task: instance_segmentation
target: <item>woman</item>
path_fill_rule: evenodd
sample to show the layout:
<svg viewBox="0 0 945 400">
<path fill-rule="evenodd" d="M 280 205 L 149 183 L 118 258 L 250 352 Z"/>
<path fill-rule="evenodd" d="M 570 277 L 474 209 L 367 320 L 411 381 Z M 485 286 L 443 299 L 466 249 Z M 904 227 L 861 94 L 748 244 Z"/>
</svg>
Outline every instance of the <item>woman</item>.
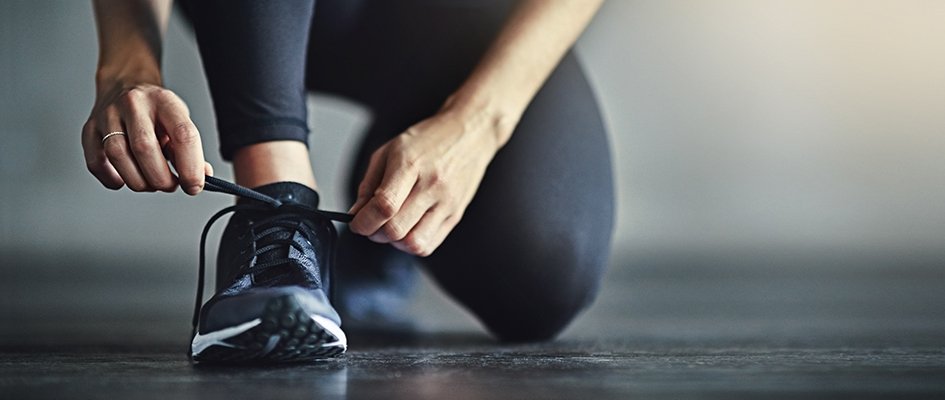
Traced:
<svg viewBox="0 0 945 400">
<path fill-rule="evenodd" d="M 613 192 L 609 148 L 596 101 L 570 48 L 599 7 L 600 0 L 495 2 L 418 0 L 390 2 L 318 0 L 276 2 L 191 0 L 181 4 L 194 27 L 214 102 L 223 158 L 233 163 L 236 182 L 266 196 L 244 195 L 223 236 L 217 262 L 217 293 L 200 309 L 191 351 L 196 361 L 299 360 L 336 356 L 347 348 L 340 317 L 328 299 L 329 270 L 337 269 L 335 302 L 348 324 L 389 319 L 413 272 L 407 266 L 419 257 L 434 279 L 500 339 L 519 341 L 545 340 L 555 336 L 594 298 L 607 259 L 613 220 Z M 183 190 L 192 196 L 200 193 L 212 171 L 204 159 L 200 136 L 183 101 L 162 85 L 160 66 L 162 38 L 170 12 L 170 0 L 97 0 L 95 6 L 100 45 L 96 103 L 81 137 L 89 170 L 108 188 L 143 192 Z M 341 235 L 336 267 L 332 266 L 337 236 L 329 218 L 317 212 L 318 196 L 308 153 L 305 90 L 327 91 L 365 104 L 375 115 L 352 171 L 353 219 Z"/>
</svg>

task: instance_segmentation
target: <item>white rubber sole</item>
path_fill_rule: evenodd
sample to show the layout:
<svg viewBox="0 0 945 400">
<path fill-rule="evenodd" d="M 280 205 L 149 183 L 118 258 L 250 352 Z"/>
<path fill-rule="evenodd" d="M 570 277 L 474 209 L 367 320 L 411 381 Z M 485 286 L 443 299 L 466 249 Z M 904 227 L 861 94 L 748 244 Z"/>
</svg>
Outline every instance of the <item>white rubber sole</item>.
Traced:
<svg viewBox="0 0 945 400">
<path fill-rule="evenodd" d="M 191 345 L 191 354 L 194 361 L 201 362 L 289 362 L 332 358 L 343 354 L 347 348 L 347 339 L 339 324 L 323 316 L 314 314 L 305 314 L 290 295 L 270 300 L 264 316 L 240 324 L 205 333 L 198 332 L 193 339 Z"/>
</svg>

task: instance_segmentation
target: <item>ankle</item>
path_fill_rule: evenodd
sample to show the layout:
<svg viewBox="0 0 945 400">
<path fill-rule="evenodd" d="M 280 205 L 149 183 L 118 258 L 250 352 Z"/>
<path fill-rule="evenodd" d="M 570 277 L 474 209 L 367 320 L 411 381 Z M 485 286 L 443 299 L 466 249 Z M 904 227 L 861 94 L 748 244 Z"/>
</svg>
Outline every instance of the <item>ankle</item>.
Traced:
<svg viewBox="0 0 945 400">
<path fill-rule="evenodd" d="M 233 160 L 233 165 L 236 182 L 241 185 L 252 188 L 276 182 L 297 182 L 316 190 L 317 186 L 309 157 L 308 150 L 304 143 L 296 141 L 270 141 L 246 146 L 236 151 Z"/>
</svg>

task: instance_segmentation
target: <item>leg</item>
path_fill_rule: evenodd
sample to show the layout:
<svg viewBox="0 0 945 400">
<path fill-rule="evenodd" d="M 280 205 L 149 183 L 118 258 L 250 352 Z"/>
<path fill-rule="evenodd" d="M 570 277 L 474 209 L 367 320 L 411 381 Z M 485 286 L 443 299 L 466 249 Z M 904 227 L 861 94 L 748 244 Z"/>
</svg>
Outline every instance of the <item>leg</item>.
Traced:
<svg viewBox="0 0 945 400">
<path fill-rule="evenodd" d="M 224 158 L 233 161 L 237 182 L 243 185 L 253 187 L 278 181 L 295 181 L 314 188 L 315 183 L 308 156 L 304 75 L 309 34 L 315 0 L 267 3 L 240 0 L 236 1 L 185 1 L 184 10 L 193 23 L 214 102 L 220 135 L 221 151 Z"/>
<path fill-rule="evenodd" d="M 500 338 L 511 340 L 539 340 L 554 337 L 593 299 L 608 258 L 613 221 L 613 183 L 607 138 L 594 97 L 573 54 L 568 54 L 529 108 L 508 145 L 497 154 L 464 218 L 444 244 L 425 262 L 431 274 L 444 289 L 478 316 L 483 323 Z M 365 140 L 351 182 L 351 192 L 363 175 L 369 153 L 410 125 L 434 113 L 444 99 L 456 88 L 481 55 L 504 16 L 503 12 L 486 8 L 471 10 L 444 4 L 409 7 L 397 2 L 399 10 L 365 10 L 365 29 L 351 41 L 352 53 L 341 52 L 329 59 L 358 59 L 366 54 L 383 59 L 383 67 L 359 72 L 360 84 L 354 82 L 341 93 L 366 101 L 377 116 Z M 331 73 L 316 76 L 326 81 L 323 88 L 334 89 L 330 83 L 347 81 L 344 74 L 336 81 Z M 383 43 L 400 43 L 394 52 Z M 448 29 L 453 26 L 470 27 L 460 32 Z M 379 63 L 355 63 L 363 67 Z"/>
<path fill-rule="evenodd" d="M 614 198 L 610 156 L 607 138 L 594 98 L 573 55 L 568 55 L 533 101 L 509 142 L 496 156 L 463 219 L 447 240 L 428 260 L 429 271 L 445 289 L 476 314 L 485 325 L 500 338 L 511 340 L 539 340 L 553 338 L 594 298 L 608 258 L 613 224 Z"/>
<path fill-rule="evenodd" d="M 327 216 L 301 211 L 319 207 L 306 145 L 307 138 L 304 77 L 306 48 L 314 5 L 314 1 L 274 2 L 203 0 L 188 3 L 214 100 L 224 158 L 234 161 L 238 182 L 279 201 L 283 206 L 275 207 L 243 196 L 235 206 L 215 215 L 211 222 L 228 212 L 233 212 L 223 233 L 217 257 L 217 291 L 196 313 L 191 347 L 193 359 L 201 362 L 296 361 L 326 358 L 343 353 L 346 348 L 346 337 L 340 327 L 340 317 L 329 302 L 329 279 L 337 236 L 333 223 Z"/>
<path fill-rule="evenodd" d="M 501 10 L 495 7 L 484 7 L 475 2 L 459 3 L 400 0 L 396 2 L 376 2 L 319 0 L 312 34 L 307 77 L 310 89 L 341 95 L 363 103 L 372 109 L 376 116 L 361 146 L 349 182 L 351 194 L 362 176 L 370 152 L 410 125 L 435 112 L 452 88 L 457 87 L 485 49 L 503 19 Z M 335 304 L 343 315 L 347 329 L 356 328 L 371 330 L 404 327 L 405 311 L 416 277 L 416 257 L 403 253 L 390 246 L 374 243 L 360 236 L 342 232 L 337 271 Z M 454 36 L 440 40 L 427 40 L 436 27 L 447 27 L 474 21 L 459 39 Z"/>
<path fill-rule="evenodd" d="M 237 183 L 249 187 L 256 187 L 275 182 L 297 182 L 314 189 L 316 188 L 316 184 L 308 149 L 303 142 L 289 140 L 271 141 L 249 145 L 236 150 L 233 157 L 234 172 Z"/>
</svg>

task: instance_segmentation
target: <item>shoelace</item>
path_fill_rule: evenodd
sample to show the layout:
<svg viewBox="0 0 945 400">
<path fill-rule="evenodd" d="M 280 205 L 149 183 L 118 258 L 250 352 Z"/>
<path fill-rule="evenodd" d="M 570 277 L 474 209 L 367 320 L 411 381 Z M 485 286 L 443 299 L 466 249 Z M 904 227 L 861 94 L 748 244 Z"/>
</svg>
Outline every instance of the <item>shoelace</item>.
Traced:
<svg viewBox="0 0 945 400">
<path fill-rule="evenodd" d="M 254 200 L 262 204 L 238 204 L 224 208 L 213 215 L 203 229 L 200 241 L 200 254 L 197 289 L 192 324 L 192 337 L 196 336 L 205 283 L 206 263 L 206 240 L 211 227 L 219 219 L 229 213 L 242 210 L 253 211 L 270 211 L 290 206 L 292 214 L 317 216 L 340 222 L 350 222 L 353 216 L 348 214 L 314 209 L 294 204 L 288 205 L 272 197 L 234 183 L 210 176 L 206 176 L 204 190 L 223 193 Z M 311 231 L 306 225 L 300 222 L 291 222 L 280 220 L 280 215 L 258 221 L 258 226 L 269 227 L 254 236 L 254 241 L 287 229 L 302 230 L 311 238 Z M 272 243 L 257 250 L 257 255 L 282 246 L 291 246 L 302 252 L 304 251 L 290 238 L 288 239 L 275 239 Z M 289 260 L 275 260 L 252 266 L 252 272 L 259 272 L 291 261 Z"/>
</svg>

